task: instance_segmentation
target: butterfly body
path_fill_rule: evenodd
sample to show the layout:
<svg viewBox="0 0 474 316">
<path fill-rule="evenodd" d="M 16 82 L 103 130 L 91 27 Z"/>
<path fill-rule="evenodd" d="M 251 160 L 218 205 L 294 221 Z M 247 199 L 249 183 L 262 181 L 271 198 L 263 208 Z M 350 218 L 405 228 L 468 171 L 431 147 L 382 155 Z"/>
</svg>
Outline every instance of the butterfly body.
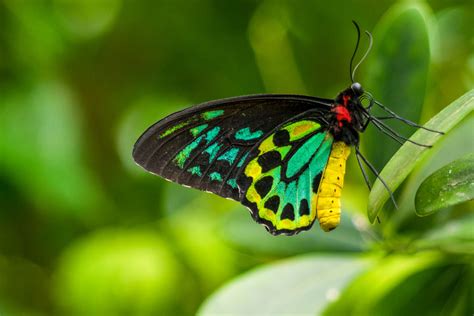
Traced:
<svg viewBox="0 0 474 316">
<path fill-rule="evenodd" d="M 341 205 L 340 201 L 341 193 L 344 184 L 344 180 L 346 161 L 350 153 L 350 147 L 343 142 L 337 142 L 332 146 L 331 154 L 322 176 L 321 182 L 319 186 L 318 192 L 314 193 L 315 203 L 314 207 L 317 211 L 318 220 L 322 229 L 325 231 L 330 231 L 336 228 L 340 224 L 341 209 Z"/>
</svg>

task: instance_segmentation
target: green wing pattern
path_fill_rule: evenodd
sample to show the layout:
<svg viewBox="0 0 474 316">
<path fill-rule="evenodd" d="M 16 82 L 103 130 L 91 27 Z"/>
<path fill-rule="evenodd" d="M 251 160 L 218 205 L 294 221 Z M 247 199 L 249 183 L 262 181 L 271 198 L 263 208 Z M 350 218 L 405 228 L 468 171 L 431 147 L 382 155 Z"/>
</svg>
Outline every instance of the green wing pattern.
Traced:
<svg viewBox="0 0 474 316">
<path fill-rule="evenodd" d="M 214 101 L 195 106 L 180 112 L 174 113 L 151 126 L 139 139 L 134 147 L 133 156 L 135 161 L 149 171 L 164 178 L 182 185 L 217 194 L 223 197 L 241 201 L 241 189 L 238 185 L 237 180 L 249 154 L 262 139 L 273 132 L 277 127 L 292 119 L 308 115 L 313 116 L 319 116 L 327 111 L 330 100 L 317 99 L 298 96 L 284 95 L 255 95 Z M 266 117 L 261 118 L 264 112 Z"/>
<path fill-rule="evenodd" d="M 248 207 L 256 221 L 263 224 L 273 234 L 293 234 L 310 228 L 317 217 L 315 205 L 316 197 L 322 174 L 329 158 L 333 141 L 332 136 L 322 128 L 319 122 L 310 120 L 302 120 L 286 124 L 268 137 L 262 140 L 250 155 L 250 160 L 243 168 L 238 182 L 242 192 L 242 203 Z"/>
</svg>

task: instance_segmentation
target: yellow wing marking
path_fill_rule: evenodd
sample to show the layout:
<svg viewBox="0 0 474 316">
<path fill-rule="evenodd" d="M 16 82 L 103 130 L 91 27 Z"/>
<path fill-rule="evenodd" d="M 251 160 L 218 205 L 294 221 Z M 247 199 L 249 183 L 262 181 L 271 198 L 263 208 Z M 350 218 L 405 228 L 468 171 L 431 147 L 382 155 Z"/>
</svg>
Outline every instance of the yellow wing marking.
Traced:
<svg viewBox="0 0 474 316">
<path fill-rule="evenodd" d="M 311 133 L 320 128 L 320 124 L 316 122 L 312 121 L 310 121 L 304 120 L 306 121 L 301 121 L 293 123 L 283 128 L 288 131 L 290 136 L 290 141 L 294 141 L 299 139 Z"/>
<path fill-rule="evenodd" d="M 256 159 L 250 161 L 249 164 L 248 164 L 245 169 L 245 173 L 246 175 L 255 179 L 259 178 L 262 172 L 262 168 L 261 167 L 258 163 Z"/>
<path fill-rule="evenodd" d="M 252 183 L 247 190 L 246 197 L 249 201 L 257 204 L 259 214 L 259 217 L 269 221 L 279 230 L 294 230 L 300 227 L 305 227 L 310 225 L 316 217 L 316 207 L 311 207 L 310 214 L 300 216 L 298 220 L 282 219 L 284 220 L 279 219 L 275 213 L 264 206 L 266 201 L 265 197 L 261 197 L 256 190 L 254 184 L 264 176 L 271 175 L 272 171 L 266 173 L 262 173 L 262 168 L 258 162 L 258 157 L 266 153 L 274 150 L 280 152 L 283 160 L 291 149 L 291 145 L 282 147 L 276 146 L 273 140 L 273 135 L 271 135 L 262 141 L 258 148 L 259 151 L 258 156 L 251 160 L 245 168 L 244 172 L 248 177 L 252 178 Z M 282 128 L 288 131 L 291 142 L 298 140 L 315 131 L 322 126 L 318 123 L 313 121 L 305 120 L 303 121 L 295 122 L 287 125 Z M 317 200 L 317 196 L 315 193 L 312 198 L 312 206 Z"/>
<path fill-rule="evenodd" d="M 271 135 L 271 136 L 267 138 L 260 144 L 259 148 L 260 154 L 258 155 L 261 155 L 274 149 L 275 147 L 275 145 L 273 141 L 273 135 Z"/>
</svg>

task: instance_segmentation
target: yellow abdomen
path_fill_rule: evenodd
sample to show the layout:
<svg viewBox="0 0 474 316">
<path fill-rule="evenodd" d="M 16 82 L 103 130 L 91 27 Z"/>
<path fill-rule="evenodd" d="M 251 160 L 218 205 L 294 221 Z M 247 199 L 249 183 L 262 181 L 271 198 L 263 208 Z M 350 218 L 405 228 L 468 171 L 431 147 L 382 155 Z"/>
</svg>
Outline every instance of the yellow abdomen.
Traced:
<svg viewBox="0 0 474 316">
<path fill-rule="evenodd" d="M 327 232 L 332 230 L 338 226 L 340 222 L 341 208 L 340 198 L 344 182 L 344 178 L 346 166 L 346 161 L 350 153 L 350 147 L 343 142 L 334 143 L 326 166 L 323 173 L 317 194 L 314 194 L 312 201 L 312 205 L 316 210 L 318 220 L 322 229 Z"/>
</svg>

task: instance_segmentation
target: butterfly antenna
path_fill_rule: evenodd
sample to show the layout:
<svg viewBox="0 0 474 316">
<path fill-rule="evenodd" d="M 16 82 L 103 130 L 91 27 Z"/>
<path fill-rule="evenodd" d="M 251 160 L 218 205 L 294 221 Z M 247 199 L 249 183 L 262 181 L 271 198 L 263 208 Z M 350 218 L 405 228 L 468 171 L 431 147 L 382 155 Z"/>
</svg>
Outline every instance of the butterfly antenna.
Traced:
<svg viewBox="0 0 474 316">
<path fill-rule="evenodd" d="M 365 53 L 361 59 L 358 63 L 354 68 L 351 74 L 351 78 L 353 79 L 356 71 L 357 69 L 362 63 L 366 58 L 371 50 L 373 45 L 373 38 L 371 34 L 367 31 L 365 31 L 365 34 L 368 36 L 369 40 L 369 45 Z M 354 82 L 353 80 L 352 82 Z"/>
<path fill-rule="evenodd" d="M 354 83 L 354 79 L 353 64 L 355 57 L 359 47 L 360 39 L 361 36 L 360 29 L 357 23 L 353 20 L 352 21 L 356 28 L 357 32 L 357 40 L 355 48 L 350 61 L 350 78 L 352 83 Z"/>
<path fill-rule="evenodd" d="M 427 128 L 423 126 L 421 126 L 411 121 L 400 116 L 381 103 L 375 100 L 374 103 L 376 104 L 385 111 L 391 115 L 391 116 L 387 118 L 391 118 L 396 119 L 410 126 L 423 129 L 432 132 L 444 135 L 444 133 L 439 131 Z"/>
<path fill-rule="evenodd" d="M 398 206 L 395 200 L 393 193 L 388 186 L 384 180 L 380 176 L 380 175 L 376 169 L 362 154 L 359 150 L 358 146 L 355 147 L 356 151 L 356 156 L 360 156 L 360 157 L 362 160 L 372 172 L 381 182 L 384 186 L 388 192 L 393 203 L 396 209 L 398 209 Z"/>
</svg>

